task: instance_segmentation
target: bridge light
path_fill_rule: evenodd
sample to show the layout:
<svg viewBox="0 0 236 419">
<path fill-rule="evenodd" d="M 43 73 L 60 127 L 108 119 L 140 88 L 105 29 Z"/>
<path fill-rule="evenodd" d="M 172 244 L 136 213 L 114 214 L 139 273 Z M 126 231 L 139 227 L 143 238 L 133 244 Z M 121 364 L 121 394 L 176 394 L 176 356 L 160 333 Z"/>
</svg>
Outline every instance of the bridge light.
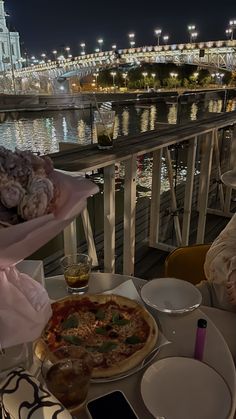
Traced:
<svg viewBox="0 0 236 419">
<path fill-rule="evenodd" d="M 46 56 L 45 52 L 44 54 L 43 52 L 41 55 L 42 58 L 45 58 Z"/>
<path fill-rule="evenodd" d="M 154 32 L 157 37 L 157 44 L 159 47 L 160 41 L 160 37 L 162 33 L 162 29 L 155 29 Z"/>
<path fill-rule="evenodd" d="M 128 35 L 130 39 L 134 39 L 135 35 L 134 33 L 129 33 Z"/>
<path fill-rule="evenodd" d="M 95 52 L 98 53 L 100 52 L 100 49 L 99 48 L 95 48 Z"/>
<path fill-rule="evenodd" d="M 113 50 L 116 50 L 117 47 L 116 44 L 113 44 L 112 47 Z"/>
<path fill-rule="evenodd" d="M 130 41 L 130 45 L 132 49 L 133 48 L 135 44 L 135 41 Z"/>
</svg>

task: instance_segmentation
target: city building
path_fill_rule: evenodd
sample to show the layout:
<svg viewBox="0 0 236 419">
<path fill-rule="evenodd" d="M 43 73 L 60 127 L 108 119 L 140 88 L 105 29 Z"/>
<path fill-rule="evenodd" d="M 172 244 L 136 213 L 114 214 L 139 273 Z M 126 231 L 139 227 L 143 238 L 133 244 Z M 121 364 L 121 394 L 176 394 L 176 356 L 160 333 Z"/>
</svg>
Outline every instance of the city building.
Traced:
<svg viewBox="0 0 236 419">
<path fill-rule="evenodd" d="M 0 73 L 10 69 L 15 68 L 21 68 L 21 53 L 20 48 L 19 33 L 11 31 L 10 30 L 7 25 L 6 16 L 7 16 L 4 5 L 4 1 L 0 0 Z"/>
</svg>

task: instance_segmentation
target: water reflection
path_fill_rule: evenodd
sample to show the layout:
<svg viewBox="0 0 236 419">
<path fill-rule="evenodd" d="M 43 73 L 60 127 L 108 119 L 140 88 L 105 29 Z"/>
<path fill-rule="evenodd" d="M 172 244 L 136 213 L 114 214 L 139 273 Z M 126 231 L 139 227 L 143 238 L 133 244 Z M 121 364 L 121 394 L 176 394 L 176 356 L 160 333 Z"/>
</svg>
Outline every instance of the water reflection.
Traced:
<svg viewBox="0 0 236 419">
<path fill-rule="evenodd" d="M 169 124 L 176 124 L 177 122 L 177 106 L 178 105 L 174 104 L 170 106 L 169 109 L 168 115 L 167 119 Z"/>
<path fill-rule="evenodd" d="M 85 110 L 76 110 L 49 112 L 21 113 L 19 120 L 9 119 L 0 124 L 0 144 L 10 149 L 17 147 L 21 149 L 29 149 L 40 152 L 42 154 L 58 151 L 59 146 L 59 142 L 70 142 L 82 145 L 89 144 L 94 141 L 94 133 L 92 123 L 92 116 L 90 110 Z M 208 114 L 222 112 L 223 106 L 223 100 L 220 98 L 202 102 L 186 103 L 182 105 L 179 111 L 176 103 L 156 102 L 158 103 L 123 106 L 115 107 L 116 113 L 114 132 L 114 138 L 156 129 L 159 123 L 177 124 L 177 113 L 181 123 L 192 121 L 208 116 Z M 152 157 L 148 155 L 138 158 L 137 163 L 137 189 L 139 197 L 150 197 L 151 193 L 151 185 Z M 177 152 L 173 148 L 171 155 L 173 160 L 177 166 L 176 173 L 174 173 L 176 184 L 186 179 L 186 151 L 179 148 Z M 116 189 L 118 190 L 123 187 L 123 180 L 125 175 L 123 164 L 118 164 L 116 168 Z M 163 162 L 161 175 L 162 179 L 162 192 L 169 190 L 169 185 L 167 169 L 164 157 Z M 227 103 L 226 111 L 231 111 L 236 109 L 236 99 L 230 99 Z M 103 182 L 102 176 L 98 174 L 96 177 L 96 181 L 102 184 Z"/>
</svg>

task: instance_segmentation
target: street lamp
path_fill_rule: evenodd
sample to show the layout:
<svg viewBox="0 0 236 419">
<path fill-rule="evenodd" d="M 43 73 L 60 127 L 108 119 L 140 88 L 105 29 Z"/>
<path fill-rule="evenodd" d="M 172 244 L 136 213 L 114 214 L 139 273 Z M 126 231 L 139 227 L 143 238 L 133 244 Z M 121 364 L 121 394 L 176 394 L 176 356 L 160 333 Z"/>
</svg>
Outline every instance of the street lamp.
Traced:
<svg viewBox="0 0 236 419">
<path fill-rule="evenodd" d="M 113 43 L 112 48 L 113 51 L 117 49 L 117 47 L 115 43 L 114 45 Z"/>
<path fill-rule="evenodd" d="M 156 75 L 155 73 L 151 73 L 151 77 L 153 78 L 153 85 L 154 87 L 154 83 Z"/>
<path fill-rule="evenodd" d="M 46 54 L 44 53 L 41 54 L 42 60 L 42 62 L 45 63 Z"/>
<path fill-rule="evenodd" d="M 189 37 L 189 39 L 190 45 L 193 41 L 193 34 L 197 34 L 196 30 L 196 26 L 194 25 L 188 25 Z M 195 39 L 196 37 L 198 35 L 195 35 Z"/>
<path fill-rule="evenodd" d="M 126 72 L 125 71 L 122 75 L 122 76 L 124 79 L 125 87 L 127 87 L 127 79 L 128 73 Z"/>
<path fill-rule="evenodd" d="M 231 39 L 232 41 L 233 32 L 232 28 L 229 28 L 225 30 L 225 31 L 227 38 Z"/>
<path fill-rule="evenodd" d="M 196 40 L 196 39 L 198 35 L 198 33 L 196 32 L 192 32 L 191 37 L 191 42 Z"/>
<path fill-rule="evenodd" d="M 56 60 L 57 52 L 57 50 L 53 50 L 52 53 L 54 56 L 54 60 Z"/>
<path fill-rule="evenodd" d="M 236 28 L 236 19 L 232 20 L 230 20 L 229 24 L 231 30 L 232 28 L 231 36 L 231 40 L 235 39 L 234 38 L 234 31 Z"/>
<path fill-rule="evenodd" d="M 154 30 L 156 37 L 157 35 L 157 44 L 159 47 L 160 43 L 160 38 L 162 31 L 162 29 L 155 29 L 155 32 Z"/>
<path fill-rule="evenodd" d="M 101 38 L 99 39 L 97 40 L 99 41 L 97 41 L 99 45 L 100 49 L 100 51 L 102 51 L 103 39 Z"/>
<path fill-rule="evenodd" d="M 98 53 L 100 52 L 100 49 L 99 48 L 95 48 L 95 52 Z"/>
<path fill-rule="evenodd" d="M 169 36 L 168 35 L 164 35 L 166 36 L 163 36 L 163 40 L 166 45 L 169 39 Z"/>
<path fill-rule="evenodd" d="M 129 37 L 129 41 L 131 48 L 135 45 L 135 33 L 129 33 L 128 36 Z"/>
<path fill-rule="evenodd" d="M 96 82 L 96 90 L 98 88 L 98 84 L 97 81 L 99 74 L 98 72 L 94 73 L 93 74 L 94 78 L 95 76 Z"/>
<path fill-rule="evenodd" d="M 110 73 L 113 78 L 113 88 L 115 88 L 115 78 L 117 73 L 115 72 L 110 72 Z"/>
<path fill-rule="evenodd" d="M 86 45 L 83 41 L 80 45 L 81 49 L 82 47 L 81 54 L 81 55 L 85 55 L 85 47 Z"/>
<path fill-rule="evenodd" d="M 68 46 L 64 48 L 66 49 L 65 50 L 67 54 L 67 58 L 69 58 L 70 47 Z"/>
<path fill-rule="evenodd" d="M 144 90 L 146 87 L 146 78 L 148 74 L 147 72 L 142 72 L 142 75 L 144 79 Z"/>
<path fill-rule="evenodd" d="M 176 82 L 178 75 L 178 73 L 172 72 L 170 73 L 170 77 L 174 79 L 175 81 L 174 86 L 176 89 Z"/>
</svg>

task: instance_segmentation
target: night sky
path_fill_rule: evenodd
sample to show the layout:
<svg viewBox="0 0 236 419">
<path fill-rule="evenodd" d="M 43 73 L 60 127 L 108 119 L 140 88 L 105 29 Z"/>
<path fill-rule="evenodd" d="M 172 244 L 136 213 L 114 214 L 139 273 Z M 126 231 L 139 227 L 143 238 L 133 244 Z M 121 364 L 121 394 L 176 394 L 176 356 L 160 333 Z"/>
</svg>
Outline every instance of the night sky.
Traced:
<svg viewBox="0 0 236 419">
<path fill-rule="evenodd" d="M 5 0 L 5 9 L 11 15 L 10 22 L 20 32 L 23 48 L 30 54 L 39 54 L 43 52 L 49 52 L 53 49 L 59 49 L 67 45 L 71 47 L 74 55 L 78 54 L 80 50 L 79 45 L 83 40 L 86 44 L 86 52 L 93 52 L 98 45 L 96 41 L 101 36 L 104 40 L 104 50 L 108 50 L 114 42 L 118 48 L 124 48 L 128 46 L 128 33 L 132 31 L 136 34 L 136 46 L 155 45 L 154 28 L 162 28 L 162 34 L 171 36 L 169 43 L 187 42 L 188 38 L 187 29 L 187 24 L 195 24 L 199 34 L 198 41 L 225 39 L 225 30 L 230 19 L 236 19 L 236 0 L 219 1 L 215 0 L 159 0 L 143 0 L 139 2 L 135 0 L 99 0 L 95 1 L 81 0 Z"/>
</svg>

